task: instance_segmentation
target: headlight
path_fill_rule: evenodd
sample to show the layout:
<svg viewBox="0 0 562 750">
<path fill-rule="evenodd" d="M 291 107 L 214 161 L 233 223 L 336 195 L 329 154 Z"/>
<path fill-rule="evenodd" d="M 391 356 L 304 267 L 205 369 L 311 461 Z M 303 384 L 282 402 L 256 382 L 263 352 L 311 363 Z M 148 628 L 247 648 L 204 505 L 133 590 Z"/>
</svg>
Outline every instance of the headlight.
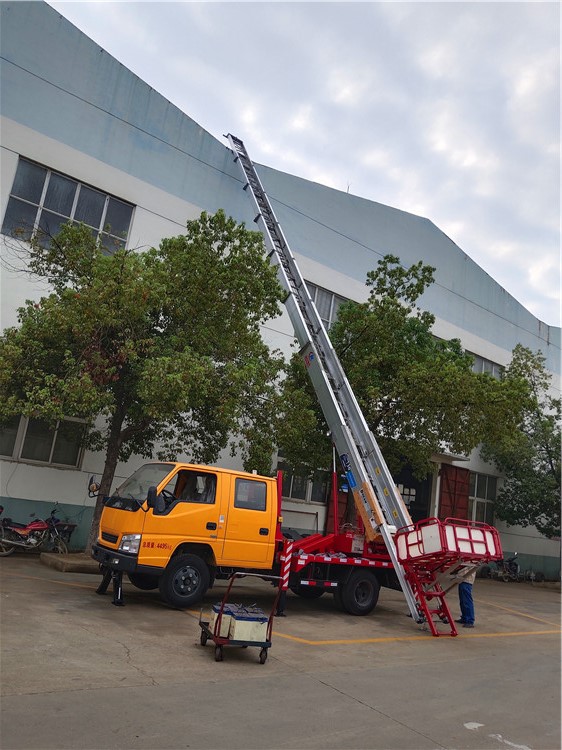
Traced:
<svg viewBox="0 0 562 750">
<path fill-rule="evenodd" d="M 137 554 L 139 550 L 142 534 L 130 534 L 128 535 L 123 535 L 119 546 L 119 550 L 128 553 L 133 554 Z"/>
</svg>

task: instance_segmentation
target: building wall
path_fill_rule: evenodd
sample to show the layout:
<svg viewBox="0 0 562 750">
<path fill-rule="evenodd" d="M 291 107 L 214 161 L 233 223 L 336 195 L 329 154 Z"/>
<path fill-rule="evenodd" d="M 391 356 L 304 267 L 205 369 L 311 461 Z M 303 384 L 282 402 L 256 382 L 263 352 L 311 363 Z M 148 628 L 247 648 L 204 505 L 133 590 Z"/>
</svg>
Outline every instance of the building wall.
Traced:
<svg viewBox="0 0 562 750">
<path fill-rule="evenodd" d="M 241 188 L 241 178 L 228 148 L 104 51 L 49 6 L 41 2 L 3 2 L 0 7 L 1 18 L 2 84 L 0 92 L 2 140 L 1 158 L 0 211 L 4 215 L 19 154 L 135 204 L 128 246 L 140 249 L 156 245 L 162 237 L 181 233 L 187 219 L 222 208 L 229 214 L 251 226 L 252 205 Z M 342 296 L 362 301 L 368 297 L 364 278 L 384 253 L 393 252 L 407 265 L 421 259 L 437 267 L 435 284 L 425 293 L 421 304 L 436 315 L 435 334 L 444 338 L 459 337 L 467 349 L 502 365 L 509 363 L 512 348 L 519 342 L 546 355 L 548 368 L 558 376 L 554 386 L 559 390 L 560 358 L 560 329 L 545 325 L 526 310 L 428 219 L 349 195 L 261 165 L 256 166 L 305 278 Z M 101 472 L 102 456 L 86 453 L 80 470 L 58 469 L 0 460 L 0 492 L 5 504 L 24 499 L 50 504 L 55 498 L 71 507 L 91 507 L 85 489 L 87 475 Z M 2 328 L 16 323 L 15 309 L 27 298 L 38 298 L 46 289 L 17 272 L 2 269 Z M 262 329 L 266 342 L 288 353 L 294 335 L 286 313 Z M 323 528 L 325 507 L 291 504 L 285 513 Z M 552 552 L 552 545 L 524 538 L 529 550 Z M 125 477 L 138 461 L 118 466 L 117 478 Z M 9 242 L 3 242 L 2 254 L 15 262 Z M 475 455 L 465 466 L 482 471 Z"/>
</svg>

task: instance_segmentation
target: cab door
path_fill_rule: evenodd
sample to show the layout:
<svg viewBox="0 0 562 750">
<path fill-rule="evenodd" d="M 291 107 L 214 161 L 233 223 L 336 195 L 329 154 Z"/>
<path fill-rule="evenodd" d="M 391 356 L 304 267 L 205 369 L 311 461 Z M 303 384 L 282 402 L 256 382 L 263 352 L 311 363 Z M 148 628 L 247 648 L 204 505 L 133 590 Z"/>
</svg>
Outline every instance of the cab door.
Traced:
<svg viewBox="0 0 562 750">
<path fill-rule="evenodd" d="M 261 479 L 230 475 L 229 499 L 222 559 L 225 565 L 230 565 L 249 568 L 254 567 L 268 567 L 272 564 L 275 541 L 275 512 L 272 506 L 274 501 L 269 484 Z"/>
<path fill-rule="evenodd" d="M 164 496 L 167 501 L 166 509 L 160 514 L 151 509 L 146 513 L 139 560 L 139 564 L 165 567 L 170 556 L 179 544 L 186 542 L 202 543 L 211 547 L 218 559 L 222 550 L 224 534 L 224 493 L 221 482 L 230 478 L 219 473 L 208 470 L 191 468 L 180 470 L 170 479 L 165 487 L 159 487 L 159 491 L 166 490 Z"/>
</svg>

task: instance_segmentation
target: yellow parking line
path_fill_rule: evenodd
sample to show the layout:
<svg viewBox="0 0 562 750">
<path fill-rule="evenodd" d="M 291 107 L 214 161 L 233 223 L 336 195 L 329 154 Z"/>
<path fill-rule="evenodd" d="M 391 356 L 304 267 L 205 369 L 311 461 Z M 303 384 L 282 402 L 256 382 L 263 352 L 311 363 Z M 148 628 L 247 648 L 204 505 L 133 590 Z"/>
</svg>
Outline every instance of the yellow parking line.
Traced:
<svg viewBox="0 0 562 750">
<path fill-rule="evenodd" d="M 315 641 L 306 639 L 299 637 L 273 631 L 272 634 L 278 637 L 313 646 L 328 645 L 340 645 L 363 644 L 382 642 L 399 641 L 407 641 L 431 639 L 433 637 L 430 634 L 424 635 L 393 637 L 386 637 L 359 639 L 344 639 L 322 640 Z"/>
<path fill-rule="evenodd" d="M 310 640 L 273 631 L 274 636 L 313 646 L 332 645 L 350 645 L 402 641 L 429 640 L 433 640 L 432 634 L 413 636 L 387 637 L 358 639 L 319 640 L 317 641 Z M 543 631 L 531 631 L 496 633 L 459 633 L 458 637 L 477 638 L 504 637 L 515 637 L 544 635 L 561 634 L 562 630 L 545 630 Z M 451 637 L 447 633 L 439 637 Z"/>
<path fill-rule="evenodd" d="M 275 631 L 271 631 L 274 636 L 306 645 L 314 646 L 335 645 L 350 645 L 406 641 L 433 640 L 434 636 L 428 632 L 423 634 L 407 636 L 385 636 L 373 638 L 353 639 L 337 639 L 313 640 Z M 459 632 L 457 637 L 463 638 L 490 638 L 536 636 L 541 635 L 561 635 L 562 631 L 557 623 L 546 623 L 557 627 L 553 630 L 522 631 L 487 633 L 480 632 L 470 633 L 463 631 Z M 200 611 L 190 610 L 185 613 L 195 617 L 199 617 Z M 440 637 L 447 638 L 452 637 L 444 632 Z M 210 618 L 210 614 L 204 613 L 203 617 Z"/>
<path fill-rule="evenodd" d="M 90 590 L 94 587 L 88 585 L 84 583 L 76 583 L 56 580 L 56 579 L 25 575 L 14 573 L 10 573 L 10 578 L 19 578 L 53 583 L 59 585 L 74 587 L 85 588 Z"/>
<path fill-rule="evenodd" d="M 489 601 L 479 599 L 478 601 L 483 601 L 481 602 L 487 604 L 490 606 L 509 612 L 513 614 L 540 622 L 549 625 L 556 627 L 560 627 L 559 623 L 556 623 L 521 612 L 517 610 L 511 609 L 507 607 L 502 606 Z"/>
</svg>

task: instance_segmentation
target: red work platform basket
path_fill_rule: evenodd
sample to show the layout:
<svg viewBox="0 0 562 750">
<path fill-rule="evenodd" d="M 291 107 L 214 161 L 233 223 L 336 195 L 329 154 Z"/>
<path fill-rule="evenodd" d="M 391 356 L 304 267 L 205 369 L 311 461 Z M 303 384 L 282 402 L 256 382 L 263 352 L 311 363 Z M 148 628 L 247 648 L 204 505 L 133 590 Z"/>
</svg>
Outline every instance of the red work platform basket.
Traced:
<svg viewBox="0 0 562 750">
<path fill-rule="evenodd" d="M 395 536 L 395 542 L 398 558 L 403 565 L 408 566 L 430 562 L 462 561 L 468 563 L 481 563 L 502 558 L 502 550 L 498 532 L 495 528 L 485 523 L 452 518 L 448 518 L 443 521 L 436 518 L 429 518 L 398 530 Z"/>
</svg>

